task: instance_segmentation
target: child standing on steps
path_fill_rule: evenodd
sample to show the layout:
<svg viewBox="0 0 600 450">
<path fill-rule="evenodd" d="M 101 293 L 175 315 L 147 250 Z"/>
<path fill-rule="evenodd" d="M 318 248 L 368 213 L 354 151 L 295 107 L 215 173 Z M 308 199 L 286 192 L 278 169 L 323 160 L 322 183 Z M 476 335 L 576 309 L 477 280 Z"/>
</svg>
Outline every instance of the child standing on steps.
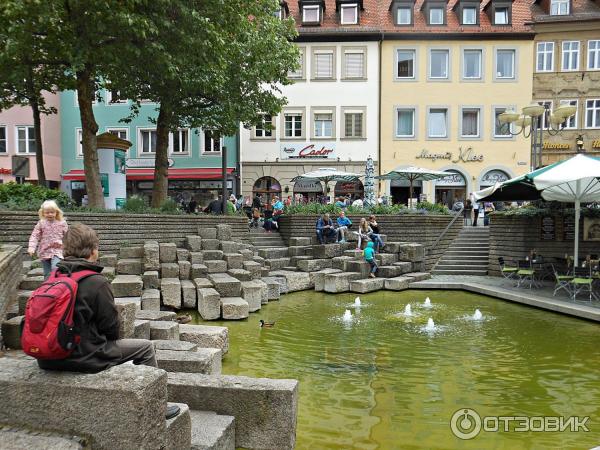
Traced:
<svg viewBox="0 0 600 450">
<path fill-rule="evenodd" d="M 373 242 L 368 242 L 366 247 L 363 253 L 365 261 L 369 263 L 371 267 L 369 277 L 374 278 L 376 277 L 375 273 L 378 269 L 375 258 L 375 253 L 374 246 Z"/>
<path fill-rule="evenodd" d="M 46 200 L 41 206 L 38 212 L 40 219 L 34 228 L 29 240 L 28 252 L 31 257 L 36 253 L 41 260 L 44 273 L 44 278 L 48 278 L 52 270 L 56 268 L 57 263 L 63 258 L 63 238 L 69 227 L 63 217 L 63 213 L 54 200 Z"/>
</svg>

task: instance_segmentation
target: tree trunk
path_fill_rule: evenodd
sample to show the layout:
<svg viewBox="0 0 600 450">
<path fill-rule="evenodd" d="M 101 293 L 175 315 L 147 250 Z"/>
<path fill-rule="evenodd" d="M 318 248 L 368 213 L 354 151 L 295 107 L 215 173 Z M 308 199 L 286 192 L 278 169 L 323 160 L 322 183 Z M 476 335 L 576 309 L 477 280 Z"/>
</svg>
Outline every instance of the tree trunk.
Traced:
<svg viewBox="0 0 600 450">
<path fill-rule="evenodd" d="M 98 132 L 98 126 L 95 120 L 92 105 L 95 94 L 94 88 L 95 84 L 89 66 L 77 72 L 77 81 L 76 81 L 78 97 L 78 102 L 82 127 L 82 140 L 85 180 L 89 207 L 103 209 L 105 205 L 99 170 L 96 133 Z"/>
<path fill-rule="evenodd" d="M 160 107 L 157 122 L 157 135 L 155 160 L 154 183 L 152 197 L 152 208 L 159 208 L 167 198 L 168 188 L 168 150 L 170 114 L 169 108 L 163 102 Z"/>
<path fill-rule="evenodd" d="M 44 164 L 43 153 L 43 148 L 41 128 L 41 121 L 39 107 L 37 98 L 33 96 L 33 99 L 30 104 L 33 112 L 34 131 L 36 144 L 36 167 L 38 180 L 38 184 L 43 186 L 47 186 Z"/>
</svg>

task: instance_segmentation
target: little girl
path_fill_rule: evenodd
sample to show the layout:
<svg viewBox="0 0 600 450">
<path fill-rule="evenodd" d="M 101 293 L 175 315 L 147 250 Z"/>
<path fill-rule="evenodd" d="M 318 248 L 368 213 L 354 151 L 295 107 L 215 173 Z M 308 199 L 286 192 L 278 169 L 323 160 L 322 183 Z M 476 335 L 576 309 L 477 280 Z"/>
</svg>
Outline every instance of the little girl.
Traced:
<svg viewBox="0 0 600 450">
<path fill-rule="evenodd" d="M 33 231 L 29 240 L 28 252 L 31 257 L 36 253 L 41 260 L 45 278 L 48 278 L 52 270 L 56 268 L 57 263 L 63 258 L 62 240 L 68 228 L 66 221 L 63 218 L 63 213 L 54 200 L 46 200 L 41 206 L 38 213 L 40 218 Z"/>
</svg>

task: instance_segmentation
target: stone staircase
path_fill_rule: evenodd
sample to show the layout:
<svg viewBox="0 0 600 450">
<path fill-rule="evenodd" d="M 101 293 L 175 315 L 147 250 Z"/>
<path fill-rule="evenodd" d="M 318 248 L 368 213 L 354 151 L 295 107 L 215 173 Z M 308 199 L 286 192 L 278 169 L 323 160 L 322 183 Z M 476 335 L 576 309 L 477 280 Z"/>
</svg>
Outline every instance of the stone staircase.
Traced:
<svg viewBox="0 0 600 450">
<path fill-rule="evenodd" d="M 255 247 L 285 247 L 285 244 L 279 232 L 275 232 L 268 233 L 261 229 L 251 229 L 249 233 L 249 242 Z"/>
<path fill-rule="evenodd" d="M 464 227 L 435 266 L 432 272 L 435 275 L 487 275 L 488 271 L 489 253 L 489 228 L 485 227 Z"/>
</svg>

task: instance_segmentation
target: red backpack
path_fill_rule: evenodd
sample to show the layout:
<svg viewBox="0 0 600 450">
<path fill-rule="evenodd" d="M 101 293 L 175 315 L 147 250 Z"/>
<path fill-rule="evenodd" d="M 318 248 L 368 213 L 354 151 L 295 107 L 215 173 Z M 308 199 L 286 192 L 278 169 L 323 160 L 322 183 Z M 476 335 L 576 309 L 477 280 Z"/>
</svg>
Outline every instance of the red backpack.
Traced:
<svg viewBox="0 0 600 450">
<path fill-rule="evenodd" d="M 22 349 L 27 354 L 38 359 L 64 359 L 70 355 L 81 339 L 74 326 L 73 315 L 77 295 L 78 283 L 83 279 L 99 273 L 89 270 L 80 271 L 70 274 L 65 274 L 54 270 L 46 281 L 33 292 L 26 305 L 24 326 L 21 338 Z"/>
</svg>

